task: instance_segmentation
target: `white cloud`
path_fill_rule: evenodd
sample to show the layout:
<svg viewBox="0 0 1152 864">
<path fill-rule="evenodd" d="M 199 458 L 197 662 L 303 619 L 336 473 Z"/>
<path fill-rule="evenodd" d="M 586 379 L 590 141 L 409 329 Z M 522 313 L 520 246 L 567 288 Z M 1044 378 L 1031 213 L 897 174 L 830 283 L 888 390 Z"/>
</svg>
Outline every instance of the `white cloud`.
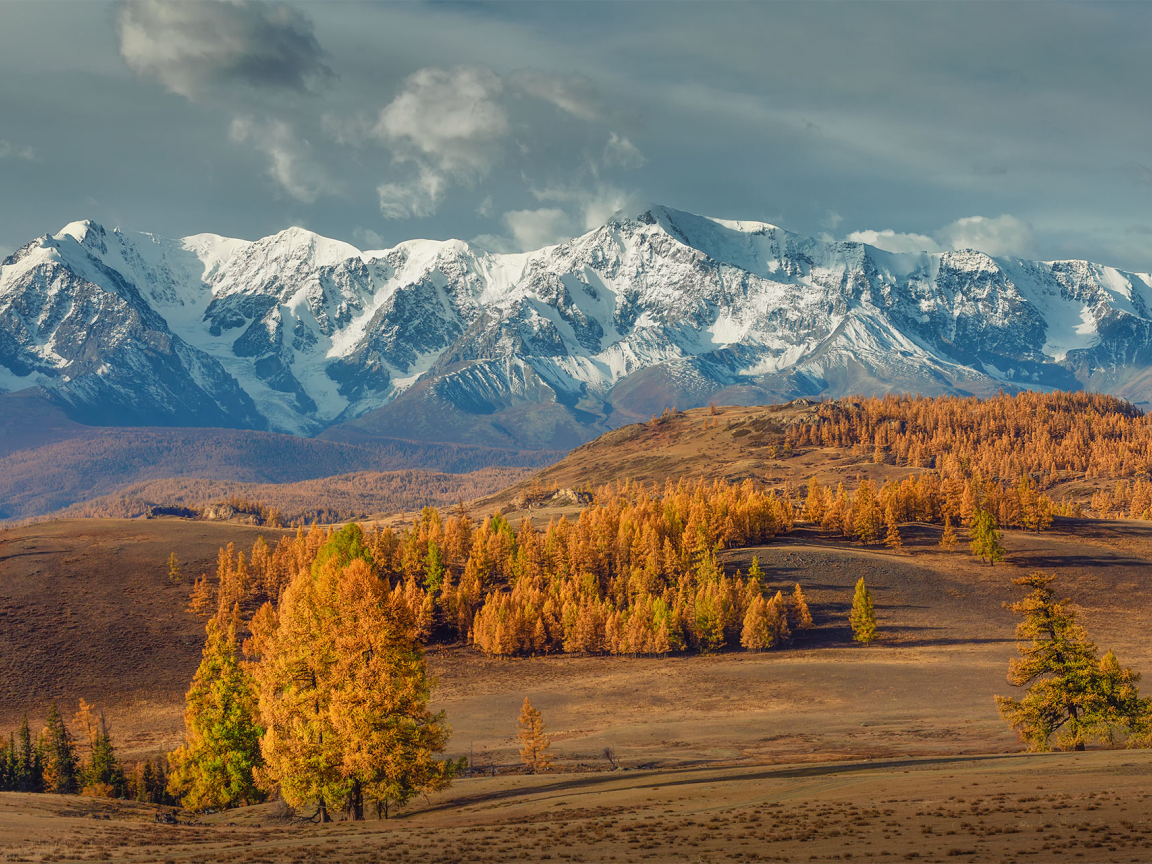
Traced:
<svg viewBox="0 0 1152 864">
<path fill-rule="evenodd" d="M 34 161 L 36 157 L 34 150 L 29 146 L 23 146 L 12 144 L 6 140 L 0 139 L 0 159 L 11 158 L 27 161 Z"/>
<path fill-rule="evenodd" d="M 961 218 L 928 236 L 914 233 L 900 233 L 891 229 L 854 231 L 845 238 L 849 241 L 865 243 L 890 252 L 938 252 L 966 249 L 975 249 L 991 256 L 1012 256 L 1025 257 L 1032 254 L 1036 242 L 1030 224 L 1007 214 L 996 217 L 977 216 Z"/>
<path fill-rule="evenodd" d="M 580 76 L 563 77 L 542 72 L 538 70 L 522 70 L 511 75 L 508 82 L 514 87 L 535 98 L 549 102 L 564 111 L 579 119 L 591 122 L 601 119 L 604 110 L 595 88 L 590 81 Z"/>
<path fill-rule="evenodd" d="M 886 251 L 897 253 L 908 252 L 939 252 L 943 250 L 937 242 L 928 236 L 912 233 L 898 233 L 891 229 L 885 229 L 880 231 L 872 230 L 856 231 L 849 234 L 846 239 L 851 242 L 864 243 Z"/>
<path fill-rule="evenodd" d="M 451 70 L 431 67 L 417 71 L 406 80 L 399 94 L 381 112 L 370 134 L 390 148 L 396 161 L 415 163 L 419 176 L 407 182 L 382 184 L 379 188 L 382 212 L 389 218 L 408 218 L 433 214 L 450 182 L 474 183 L 490 171 L 510 130 L 507 112 L 499 100 L 504 88 L 502 80 L 490 70 L 477 67 L 460 67 Z"/>
<path fill-rule="evenodd" d="M 398 219 L 424 218 L 434 214 L 449 182 L 445 176 L 423 166 L 415 179 L 404 183 L 384 183 L 377 187 L 381 212 L 387 219 Z"/>
<path fill-rule="evenodd" d="M 378 250 L 386 248 L 386 242 L 383 236 L 374 230 L 369 228 L 361 227 L 353 228 L 352 234 L 353 238 L 360 244 L 364 250 Z"/>
<path fill-rule="evenodd" d="M 592 188 L 580 188 L 550 187 L 533 191 L 533 195 L 538 201 L 547 202 L 572 203 L 580 209 L 580 220 L 584 230 L 592 230 L 604 224 L 612 215 L 621 210 L 634 209 L 639 203 L 639 199 L 632 193 L 626 192 L 608 184 L 599 184 Z"/>
<path fill-rule="evenodd" d="M 568 240 L 577 232 L 572 217 L 560 208 L 539 208 L 541 209 L 510 211 L 504 214 L 504 221 L 511 233 L 518 251 L 529 251 Z"/>
<path fill-rule="evenodd" d="M 627 138 L 619 135 L 615 132 L 611 132 L 603 152 L 603 163 L 607 166 L 618 166 L 624 168 L 637 168 L 643 165 L 646 159 L 639 149 Z"/>
<path fill-rule="evenodd" d="M 1032 253 L 1036 242 L 1030 225 L 1015 217 L 1006 214 L 994 218 L 975 216 L 960 219 L 936 233 L 943 244 L 952 249 L 975 249 L 992 256 L 1026 256 Z"/>
<path fill-rule="evenodd" d="M 503 91 L 503 83 L 495 73 L 480 67 L 462 67 L 454 69 L 426 68 L 418 71 L 407 79 L 399 95 L 381 111 L 375 130 L 378 137 L 392 145 L 402 159 L 426 157 L 450 172 L 485 171 L 491 166 L 496 150 L 495 145 L 508 136 L 509 128 L 507 112 L 497 100 Z"/>
<path fill-rule="evenodd" d="M 323 54 L 313 32 L 312 22 L 296 8 L 284 4 L 244 0 L 229 2 L 182 2 L 178 0 L 144 0 L 121 4 L 117 24 L 121 58 L 138 75 L 156 77 L 166 89 L 193 100 L 212 87 L 230 87 L 238 83 L 259 88 L 272 88 L 305 91 L 309 82 L 332 74 L 322 62 Z"/>
<path fill-rule="evenodd" d="M 287 194 L 300 201 L 311 203 L 321 196 L 339 192 L 339 187 L 329 177 L 324 169 L 310 159 L 308 142 L 297 138 L 287 124 L 279 120 L 259 121 L 249 117 L 235 117 L 231 123 L 229 135 L 233 142 L 251 146 L 268 158 L 268 174 Z"/>
</svg>

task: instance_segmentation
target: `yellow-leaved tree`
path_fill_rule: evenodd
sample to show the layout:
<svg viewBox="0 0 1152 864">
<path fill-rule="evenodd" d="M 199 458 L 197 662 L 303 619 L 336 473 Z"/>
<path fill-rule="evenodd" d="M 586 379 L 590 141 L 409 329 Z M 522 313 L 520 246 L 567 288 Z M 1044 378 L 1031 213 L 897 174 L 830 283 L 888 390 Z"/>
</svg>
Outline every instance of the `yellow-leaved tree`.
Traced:
<svg viewBox="0 0 1152 864">
<path fill-rule="evenodd" d="M 261 743 L 266 783 L 278 785 L 287 804 L 296 807 L 317 805 L 320 821 L 327 821 L 331 810 L 346 810 L 350 819 L 364 819 L 365 802 L 375 802 L 378 814 L 385 817 L 417 794 L 445 787 L 460 766 L 437 758 L 446 746 L 449 732 L 443 713 L 434 714 L 427 709 L 430 687 L 412 613 L 400 595 L 394 595 L 375 570 L 359 526 L 350 525 L 332 535 L 320 551 L 311 570 L 299 573 L 284 590 L 279 607 L 263 606 L 252 621 L 253 649 L 260 658 L 252 670 L 258 683 L 261 723 L 267 728 Z"/>
<path fill-rule="evenodd" d="M 531 705 L 530 700 L 526 697 L 522 707 L 518 723 L 519 730 L 518 737 L 521 743 L 520 754 L 525 765 L 533 775 L 550 767 L 551 761 L 550 755 L 546 752 L 551 742 L 545 731 L 545 725 L 540 711 Z"/>
</svg>

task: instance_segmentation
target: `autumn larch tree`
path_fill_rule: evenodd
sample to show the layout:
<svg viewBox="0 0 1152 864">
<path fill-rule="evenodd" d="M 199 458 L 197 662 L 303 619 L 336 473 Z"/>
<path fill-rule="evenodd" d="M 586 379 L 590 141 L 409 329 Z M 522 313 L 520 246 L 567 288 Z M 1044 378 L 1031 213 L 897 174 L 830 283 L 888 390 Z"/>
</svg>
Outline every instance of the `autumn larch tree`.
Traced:
<svg viewBox="0 0 1152 864">
<path fill-rule="evenodd" d="M 186 743 L 170 755 L 171 769 L 168 780 L 168 791 L 190 810 L 220 809 L 260 802 L 264 797 L 253 778 L 261 764 L 259 743 L 262 732 L 256 721 L 257 706 L 254 682 L 239 660 L 234 625 L 224 629 L 214 618 L 208 624 L 202 660 L 187 694 L 185 715 Z"/>
<path fill-rule="evenodd" d="M 970 531 L 970 548 L 972 555 L 986 561 L 992 566 L 997 561 L 1002 561 L 1004 557 L 1004 548 L 1001 543 L 1001 535 L 992 514 L 985 510 L 979 510 L 973 515 Z"/>
<path fill-rule="evenodd" d="M 178 583 L 182 581 L 182 573 L 177 555 L 173 551 L 168 560 L 168 574 L 170 582 L 174 583 Z"/>
<path fill-rule="evenodd" d="M 957 538 L 950 516 L 945 517 L 944 527 L 939 544 L 943 548 L 947 550 L 952 550 L 957 545 Z"/>
<path fill-rule="evenodd" d="M 768 626 L 767 602 L 761 594 L 754 598 L 748 607 L 743 620 L 741 635 L 741 645 L 747 650 L 757 652 L 772 647 L 771 635 Z"/>
<path fill-rule="evenodd" d="M 521 709 L 518 725 L 518 737 L 521 743 L 520 754 L 523 762 L 532 774 L 540 773 L 551 765 L 551 756 L 546 752 L 551 742 L 545 731 L 545 725 L 540 711 L 532 706 L 528 697 L 526 697 Z"/>
<path fill-rule="evenodd" d="M 352 820 L 363 819 L 365 801 L 375 802 L 382 816 L 419 793 L 444 788 L 459 766 L 436 758 L 446 745 L 449 732 L 443 714 L 428 711 L 429 685 L 423 655 L 415 636 L 416 623 L 401 591 L 392 592 L 373 568 L 373 556 L 358 525 L 350 525 L 333 534 L 318 553 L 311 568 L 300 571 L 285 589 L 278 610 L 266 604 L 252 621 L 253 649 L 260 659 L 252 669 L 259 688 L 260 723 L 267 729 L 260 743 L 268 782 L 278 785 L 286 803 L 295 807 L 316 804 L 321 821 L 329 819 L 329 810 L 345 809 Z"/>
<path fill-rule="evenodd" d="M 862 576 L 856 584 L 853 602 L 850 614 L 850 623 L 854 640 L 866 644 L 875 640 L 877 633 L 877 625 L 874 604 L 871 593 L 865 584 Z"/>
<path fill-rule="evenodd" d="M 1120 666 L 1112 651 L 1100 662 L 1096 648 L 1065 601 L 1057 601 L 1052 585 L 1055 575 L 1036 572 L 1012 581 L 1031 590 L 1027 597 L 1009 606 L 1012 611 L 1024 617 L 1017 627 L 1019 657 L 1010 661 L 1008 683 L 1027 689 L 1022 699 L 995 696 L 1001 716 L 1016 730 L 1029 750 L 1044 751 L 1054 744 L 1060 749 L 1083 750 L 1092 738 L 1111 744 L 1120 734 L 1139 738 L 1148 734 L 1152 700 L 1140 698 L 1136 686 L 1140 676 Z"/>
<path fill-rule="evenodd" d="M 794 629 L 807 629 L 812 627 L 814 623 L 807 602 L 800 585 L 796 583 L 790 602 L 790 611 Z"/>
<path fill-rule="evenodd" d="M 889 503 L 885 511 L 886 535 L 884 541 L 885 546 L 892 550 L 899 550 L 904 546 L 898 528 L 893 505 Z"/>
</svg>

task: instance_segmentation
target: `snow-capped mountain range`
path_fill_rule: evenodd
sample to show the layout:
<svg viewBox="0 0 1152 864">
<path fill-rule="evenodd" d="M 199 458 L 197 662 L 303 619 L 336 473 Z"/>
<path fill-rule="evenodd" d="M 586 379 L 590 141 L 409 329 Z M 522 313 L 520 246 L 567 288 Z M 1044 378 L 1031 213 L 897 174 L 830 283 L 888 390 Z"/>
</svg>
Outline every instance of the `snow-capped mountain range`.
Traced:
<svg viewBox="0 0 1152 864">
<path fill-rule="evenodd" d="M 1098 389 L 1144 402 L 1152 392 L 1152 277 L 1083 261 L 1035 262 L 975 252 L 892 254 L 864 244 L 810 239 L 761 222 L 724 221 L 653 205 L 635 218 L 618 214 L 601 227 L 568 242 L 519 255 L 493 254 L 467 242 L 412 240 L 387 250 L 367 251 L 295 227 L 253 242 L 203 234 L 175 240 L 77 222 L 25 245 L 0 265 L 0 392 L 40 385 L 81 422 L 106 425 L 186 425 L 252 428 L 336 438 L 383 436 L 522 446 L 568 447 L 671 406 L 778 401 L 794 397 L 894 391 L 977 393 L 1022 387 Z"/>
</svg>

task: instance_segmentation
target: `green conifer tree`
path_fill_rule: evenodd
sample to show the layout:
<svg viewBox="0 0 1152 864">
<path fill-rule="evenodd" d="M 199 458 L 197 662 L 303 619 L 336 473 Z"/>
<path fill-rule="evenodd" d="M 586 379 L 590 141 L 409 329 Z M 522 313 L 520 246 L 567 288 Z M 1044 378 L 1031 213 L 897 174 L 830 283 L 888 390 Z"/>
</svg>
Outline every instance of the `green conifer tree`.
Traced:
<svg viewBox="0 0 1152 864">
<path fill-rule="evenodd" d="M 208 625 L 202 660 L 188 692 L 185 716 L 186 742 L 170 756 L 171 770 L 168 780 L 169 793 L 180 800 L 190 810 L 220 809 L 259 802 L 264 797 L 256 785 L 254 774 L 261 764 L 259 743 L 262 732 L 256 721 L 257 706 L 254 682 L 239 660 L 234 625 L 224 629 L 214 618 Z"/>
<path fill-rule="evenodd" d="M 126 787 L 126 779 L 122 768 L 117 758 L 106 720 L 101 713 L 92 738 L 88 756 L 81 769 L 80 778 L 83 785 L 82 794 L 94 797 L 116 798 L 123 797 Z"/>
<path fill-rule="evenodd" d="M 868 644 L 877 638 L 877 625 L 874 605 L 871 593 L 865 584 L 862 576 L 856 584 L 853 602 L 850 615 L 850 623 L 854 640 L 864 644 Z"/>
<path fill-rule="evenodd" d="M 64 722 L 55 702 L 51 704 L 42 740 L 41 750 L 43 755 L 43 787 L 46 792 L 62 794 L 74 794 L 79 791 L 78 783 L 79 765 L 74 741 Z"/>
<path fill-rule="evenodd" d="M 972 555 L 986 561 L 992 566 L 997 561 L 1002 561 L 1004 557 L 1004 548 L 1001 543 L 1001 535 L 997 528 L 996 523 L 991 513 L 985 510 L 979 510 L 974 514 L 970 530 L 970 548 Z"/>
<path fill-rule="evenodd" d="M 748 578 L 751 583 L 756 586 L 758 590 L 762 592 L 765 586 L 765 576 L 760 564 L 758 556 L 753 556 L 752 562 L 748 572 Z"/>
<path fill-rule="evenodd" d="M 1148 731 L 1151 700 L 1140 698 L 1135 686 L 1140 676 L 1120 666 L 1111 651 L 1102 662 L 1097 659 L 1097 649 L 1064 601 L 1058 601 L 1051 585 L 1056 576 L 1038 571 L 1012 581 L 1031 590 L 1028 596 L 1008 607 L 1025 619 L 1017 625 L 1020 657 L 1010 661 L 1008 683 L 1027 689 L 1022 699 L 995 697 L 1001 715 L 1018 733 L 1029 750 L 1044 751 L 1054 744 L 1060 749 L 1083 750 L 1092 738 L 1111 743 L 1119 735 L 1143 736 Z"/>
<path fill-rule="evenodd" d="M 28 717 L 26 713 L 16 737 L 14 749 L 14 755 L 16 760 L 15 771 L 15 784 L 18 791 L 29 792 L 40 792 L 43 788 L 41 749 L 33 743 Z"/>
<path fill-rule="evenodd" d="M 424 561 L 425 589 L 433 594 L 439 590 L 442 584 L 445 570 L 442 553 L 436 541 L 429 541 L 427 554 Z"/>
<path fill-rule="evenodd" d="M 0 791 L 15 791 L 15 747 L 13 735 L 7 742 L 0 738 Z"/>
</svg>

